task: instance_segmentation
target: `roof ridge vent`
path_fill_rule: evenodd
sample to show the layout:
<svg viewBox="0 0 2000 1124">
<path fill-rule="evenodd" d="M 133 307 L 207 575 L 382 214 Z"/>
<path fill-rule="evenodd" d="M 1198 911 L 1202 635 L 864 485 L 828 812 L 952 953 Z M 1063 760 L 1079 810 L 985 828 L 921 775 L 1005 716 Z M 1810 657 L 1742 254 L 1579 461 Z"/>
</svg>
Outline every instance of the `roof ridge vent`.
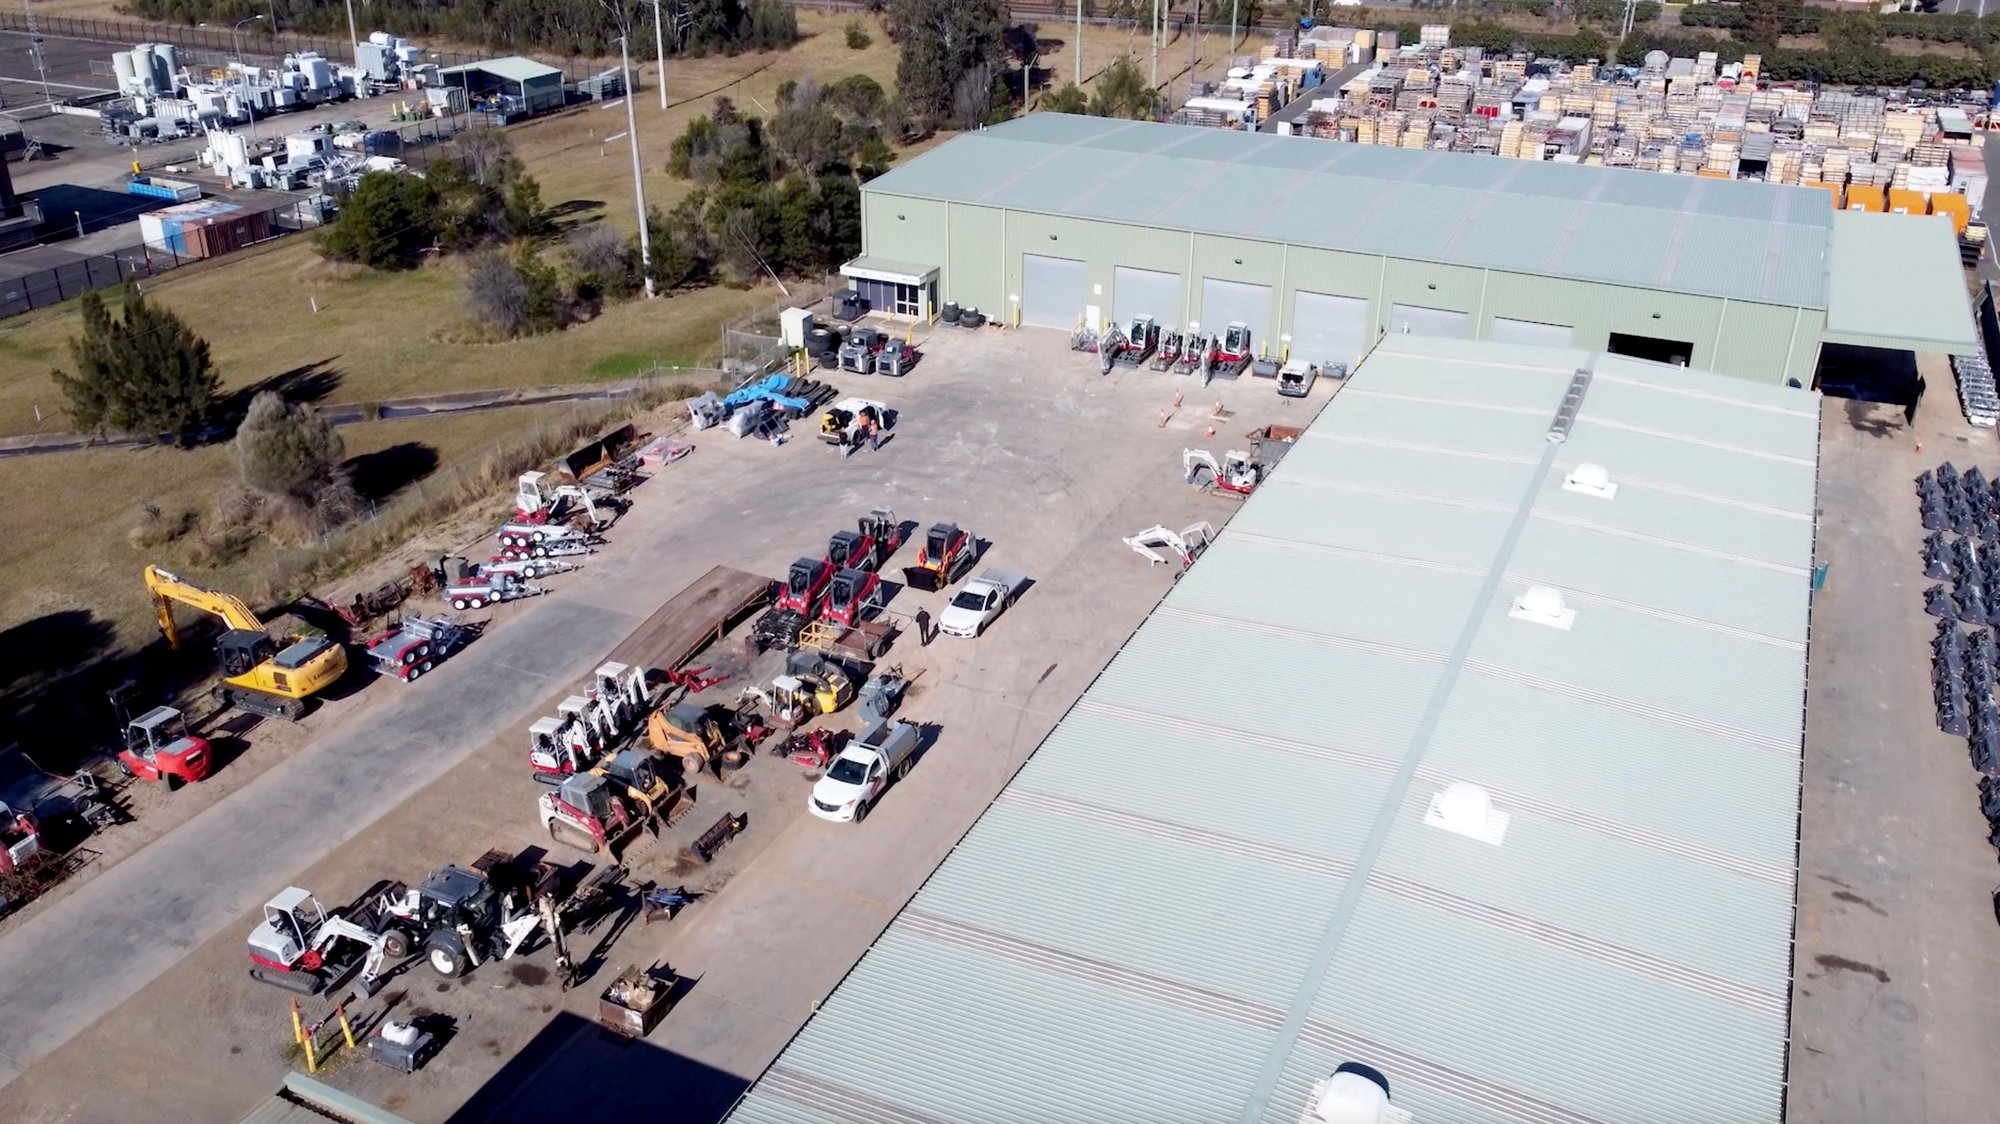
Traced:
<svg viewBox="0 0 2000 1124">
<path fill-rule="evenodd" d="M 1458 780 L 1450 784 L 1432 798 L 1424 818 L 1425 824 L 1495 846 L 1501 846 L 1511 818 L 1510 814 L 1494 808 L 1488 791 L 1480 785 Z"/>
<path fill-rule="evenodd" d="M 1508 616 L 1514 619 L 1526 621 L 1566 631 L 1571 629 L 1577 614 L 1575 610 L 1567 607 L 1561 591 L 1550 586 L 1530 585 L 1514 600 Z"/>
<path fill-rule="evenodd" d="M 1584 494 L 1609 500 L 1615 498 L 1619 486 L 1610 480 L 1608 470 L 1600 464 L 1585 462 L 1576 465 L 1565 477 L 1562 484 L 1563 490 Z"/>
<path fill-rule="evenodd" d="M 1547 440 L 1552 443 L 1562 443 L 1566 440 L 1592 379 L 1592 372 L 1587 368 L 1578 368 L 1576 371 L 1547 433 Z"/>
</svg>

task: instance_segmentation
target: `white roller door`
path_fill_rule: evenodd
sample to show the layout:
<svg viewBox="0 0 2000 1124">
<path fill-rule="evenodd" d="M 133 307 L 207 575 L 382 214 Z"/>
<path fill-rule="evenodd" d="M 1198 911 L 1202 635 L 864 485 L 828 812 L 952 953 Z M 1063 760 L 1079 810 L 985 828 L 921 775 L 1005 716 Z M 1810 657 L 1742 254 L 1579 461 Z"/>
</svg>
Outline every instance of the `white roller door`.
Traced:
<svg viewBox="0 0 2000 1124">
<path fill-rule="evenodd" d="M 1021 324 L 1073 330 L 1083 312 L 1085 301 L 1085 270 L 1083 261 L 1024 254 Z"/>
<path fill-rule="evenodd" d="M 1496 317 L 1492 321 L 1489 338 L 1497 342 L 1516 343 L 1565 348 L 1572 346 L 1574 329 L 1570 326 Z"/>
<path fill-rule="evenodd" d="M 1400 304 L 1394 304 L 1391 309 L 1388 333 L 1448 338 L 1471 338 L 1469 313 Z"/>
<path fill-rule="evenodd" d="M 1366 298 L 1345 297 L 1299 291 L 1295 295 L 1288 355 L 1291 359 L 1323 365 L 1337 362 L 1352 368 L 1365 350 L 1369 323 L 1369 302 Z"/>
<path fill-rule="evenodd" d="M 1137 316 L 1150 316 L 1165 330 L 1178 330 L 1181 317 L 1181 278 L 1178 274 L 1116 266 L 1114 273 L 1113 307 L 1115 320 L 1121 328 L 1127 327 Z"/>
<path fill-rule="evenodd" d="M 1239 322 L 1248 325 L 1252 332 L 1252 351 L 1263 351 L 1271 336 L 1271 318 L 1272 294 L 1269 286 L 1204 278 L 1199 322 L 1203 333 L 1220 336 L 1230 323 Z"/>
</svg>

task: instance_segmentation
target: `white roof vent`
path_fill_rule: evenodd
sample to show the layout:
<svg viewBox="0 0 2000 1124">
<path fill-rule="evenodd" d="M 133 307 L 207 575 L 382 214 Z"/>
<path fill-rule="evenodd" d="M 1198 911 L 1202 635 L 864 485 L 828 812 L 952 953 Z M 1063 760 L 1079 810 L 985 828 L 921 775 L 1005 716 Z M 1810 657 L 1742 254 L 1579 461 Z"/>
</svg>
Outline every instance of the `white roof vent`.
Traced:
<svg viewBox="0 0 2000 1124">
<path fill-rule="evenodd" d="M 1493 809 L 1489 793 L 1482 786 L 1462 781 L 1452 783 L 1432 798 L 1424 819 L 1425 824 L 1496 846 L 1501 844 L 1511 817 L 1508 813 Z"/>
<path fill-rule="evenodd" d="M 1412 1119 L 1410 1112 L 1391 1105 L 1387 1079 L 1372 1067 L 1348 1061 L 1339 1066 L 1334 1074 L 1314 1087 L 1302 1124 L 1408 1124 Z"/>
<path fill-rule="evenodd" d="M 1578 464 L 1565 478 L 1562 486 L 1564 490 L 1606 499 L 1614 499 L 1619 486 L 1611 482 L 1607 469 L 1601 465 L 1587 462 Z"/>
<path fill-rule="evenodd" d="M 1565 631 L 1570 630 L 1576 617 L 1576 610 L 1567 608 L 1561 592 L 1555 588 L 1537 585 L 1528 587 L 1513 603 L 1509 614 L 1511 618 L 1539 624 Z"/>
</svg>

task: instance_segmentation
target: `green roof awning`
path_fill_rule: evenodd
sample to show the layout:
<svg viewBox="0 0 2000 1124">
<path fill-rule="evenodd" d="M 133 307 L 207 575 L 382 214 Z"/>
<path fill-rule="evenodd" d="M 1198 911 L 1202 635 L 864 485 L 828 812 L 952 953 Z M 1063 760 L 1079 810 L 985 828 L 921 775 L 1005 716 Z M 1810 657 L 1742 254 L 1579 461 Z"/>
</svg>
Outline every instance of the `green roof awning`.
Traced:
<svg viewBox="0 0 2000 1124">
<path fill-rule="evenodd" d="M 1830 342 L 1892 349 L 1976 354 L 1978 343 L 1953 225 L 1948 217 L 1836 211 L 1832 238 L 1827 320 L 1823 338 Z"/>
</svg>

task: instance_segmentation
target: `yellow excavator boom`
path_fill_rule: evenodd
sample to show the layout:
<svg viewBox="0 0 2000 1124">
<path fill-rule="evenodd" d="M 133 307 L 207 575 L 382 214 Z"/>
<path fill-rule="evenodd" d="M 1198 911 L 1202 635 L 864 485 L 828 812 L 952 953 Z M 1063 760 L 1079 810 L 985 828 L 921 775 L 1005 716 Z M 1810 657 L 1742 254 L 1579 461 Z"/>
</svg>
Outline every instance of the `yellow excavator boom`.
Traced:
<svg viewBox="0 0 2000 1124">
<path fill-rule="evenodd" d="M 156 566 L 148 565 L 143 574 L 149 592 L 153 597 L 161 631 L 173 649 L 179 649 L 181 641 L 179 630 L 173 618 L 173 604 L 180 603 L 218 617 L 232 630 L 263 631 L 264 625 L 245 603 L 235 596 L 200 587 Z"/>
</svg>

